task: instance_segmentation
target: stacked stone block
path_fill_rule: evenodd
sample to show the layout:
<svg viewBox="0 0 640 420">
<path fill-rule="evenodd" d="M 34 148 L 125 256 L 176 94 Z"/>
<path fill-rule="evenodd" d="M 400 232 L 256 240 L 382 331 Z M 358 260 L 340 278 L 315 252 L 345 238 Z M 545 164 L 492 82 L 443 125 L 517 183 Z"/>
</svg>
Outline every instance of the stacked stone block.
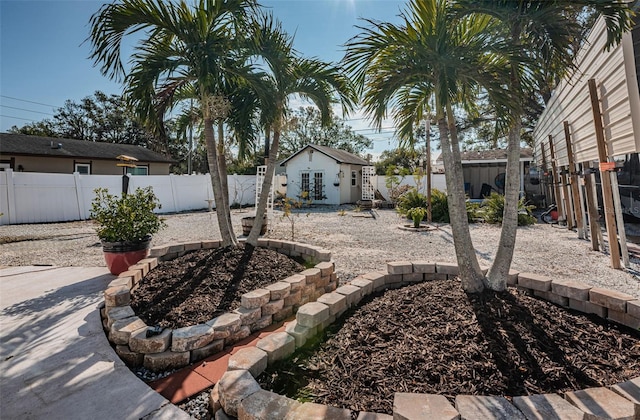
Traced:
<svg viewBox="0 0 640 420">
<path fill-rule="evenodd" d="M 224 314 L 205 323 L 173 330 L 165 329 L 158 335 L 147 337 L 148 326 L 136 315 L 130 306 L 131 291 L 158 263 L 181 256 L 188 252 L 201 249 L 211 249 L 220 247 L 220 241 L 191 242 L 155 247 L 150 250 L 150 257 L 131 267 L 110 283 L 104 293 L 105 304 L 102 310 L 104 328 L 111 342 L 116 345 L 116 351 L 129 366 L 143 365 L 151 370 L 156 371 L 182 367 L 221 351 L 225 347 L 244 339 L 254 332 L 290 317 L 305 303 L 315 301 L 327 292 L 335 290 L 337 283 L 334 264 L 330 262 L 331 254 L 327 249 L 286 241 L 279 241 L 261 238 L 258 246 L 267 247 L 287 255 L 301 257 L 308 262 L 317 262 L 315 267 L 272 284 L 243 295 L 241 307 L 230 313 Z M 299 335 L 303 327 L 298 327 L 294 332 Z"/>
</svg>

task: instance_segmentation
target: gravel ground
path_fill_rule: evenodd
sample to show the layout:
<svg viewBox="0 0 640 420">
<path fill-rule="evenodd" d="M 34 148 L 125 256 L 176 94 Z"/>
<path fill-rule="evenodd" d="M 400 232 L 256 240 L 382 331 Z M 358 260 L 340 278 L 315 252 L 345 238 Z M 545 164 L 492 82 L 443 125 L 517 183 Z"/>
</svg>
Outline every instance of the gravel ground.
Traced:
<svg viewBox="0 0 640 420">
<path fill-rule="evenodd" d="M 344 282 L 366 272 L 385 269 L 385 262 L 399 260 L 424 260 L 438 262 L 456 262 L 451 232 L 449 225 L 438 225 L 436 230 L 419 233 L 402 230 L 397 227 L 409 222 L 399 217 L 395 210 L 356 211 L 350 206 L 332 207 L 317 207 L 294 214 L 295 240 L 324 247 L 332 251 L 340 281 Z M 640 259 L 634 257 L 629 270 L 616 270 L 609 268 L 609 255 L 590 250 L 590 241 L 579 240 L 576 233 L 553 225 L 539 224 L 532 226 L 519 228 L 512 268 L 519 271 L 544 274 L 554 278 L 570 279 L 631 294 L 640 297 Z M 0 226 L 0 266 L 33 265 L 83 266 L 105 266 L 102 251 L 91 221 L 61 223 Z M 198 212 L 163 216 L 169 226 L 154 236 L 153 245 L 219 238 L 215 212 Z M 491 263 L 499 238 L 500 226 L 475 224 L 470 227 L 479 262 L 487 266 Z M 291 221 L 276 210 L 266 237 L 291 240 Z M 253 214 L 251 209 L 232 211 L 235 233 L 242 234 L 240 218 Z"/>
</svg>

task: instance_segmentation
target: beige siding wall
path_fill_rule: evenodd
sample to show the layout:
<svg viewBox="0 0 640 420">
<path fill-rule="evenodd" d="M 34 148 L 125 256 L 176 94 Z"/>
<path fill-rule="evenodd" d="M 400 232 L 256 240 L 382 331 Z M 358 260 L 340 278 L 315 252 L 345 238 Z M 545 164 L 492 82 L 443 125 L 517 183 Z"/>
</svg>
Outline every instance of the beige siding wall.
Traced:
<svg viewBox="0 0 640 420">
<path fill-rule="evenodd" d="M 91 174 L 96 175 L 117 175 L 122 174 L 122 168 L 117 166 L 117 161 L 113 161 L 89 159 L 81 159 L 50 157 L 14 156 L 7 155 L 0 155 L 2 161 L 15 159 L 15 163 L 13 168 L 16 172 L 21 164 L 24 172 L 59 173 L 64 173 L 69 174 L 74 173 L 75 163 L 91 164 Z M 160 163 L 138 162 L 139 166 L 149 166 L 149 175 L 169 175 L 171 166 L 167 163 Z"/>
<path fill-rule="evenodd" d="M 567 165 L 568 161 L 563 123 L 568 121 L 577 162 L 598 160 L 598 156 L 588 83 L 588 79 L 596 79 L 610 155 L 617 156 L 640 151 L 640 99 L 631 32 L 625 34 L 621 44 L 607 52 L 604 48 L 606 41 L 605 21 L 601 18 L 597 22 L 589 35 L 584 47 L 580 51 L 576 59 L 577 71 L 570 77 L 564 79 L 555 90 L 534 131 L 536 158 L 538 164 L 542 164 L 541 143 L 543 143 L 547 162 L 550 162 L 549 134 L 554 142 L 556 159 L 559 166 Z"/>
</svg>

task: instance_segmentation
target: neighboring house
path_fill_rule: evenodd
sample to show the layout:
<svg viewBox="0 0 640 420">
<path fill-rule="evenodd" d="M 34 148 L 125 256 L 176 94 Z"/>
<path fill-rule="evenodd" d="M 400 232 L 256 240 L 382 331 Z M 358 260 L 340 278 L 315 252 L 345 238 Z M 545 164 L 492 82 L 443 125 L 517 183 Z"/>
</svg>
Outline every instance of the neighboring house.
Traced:
<svg viewBox="0 0 640 420">
<path fill-rule="evenodd" d="M 494 150 L 476 151 L 469 151 L 461 152 L 461 157 L 465 186 L 465 191 L 470 198 L 477 199 L 483 198 L 483 195 L 487 195 L 492 191 L 504 193 L 504 176 L 506 170 L 507 156 L 507 151 L 504 149 L 492 149 Z M 520 156 L 520 168 L 521 178 L 520 191 L 534 193 L 538 194 L 538 187 L 532 184 L 529 176 L 530 166 L 533 159 L 532 149 L 528 148 L 522 148 Z M 442 155 L 437 158 L 436 165 L 442 164 Z M 534 177 L 534 184 L 537 179 Z"/>
<path fill-rule="evenodd" d="M 140 146 L 89 141 L 16 134 L 0 133 L 0 170 L 11 169 L 18 172 L 64 173 L 75 173 L 97 175 L 123 175 L 123 168 L 116 165 L 121 162 L 117 157 L 121 155 L 129 156 L 137 159 L 135 168 L 126 168 L 127 173 L 135 175 L 168 175 L 173 160 L 161 154 L 151 151 Z"/>
<path fill-rule="evenodd" d="M 287 195 L 291 197 L 301 197 L 303 192 L 307 192 L 309 199 L 318 204 L 328 204 L 335 205 L 347 203 L 354 203 L 361 199 L 362 191 L 362 168 L 371 164 L 364 159 L 346 151 L 323 146 L 309 144 L 283 161 L 280 165 L 286 167 L 287 183 Z"/>
</svg>

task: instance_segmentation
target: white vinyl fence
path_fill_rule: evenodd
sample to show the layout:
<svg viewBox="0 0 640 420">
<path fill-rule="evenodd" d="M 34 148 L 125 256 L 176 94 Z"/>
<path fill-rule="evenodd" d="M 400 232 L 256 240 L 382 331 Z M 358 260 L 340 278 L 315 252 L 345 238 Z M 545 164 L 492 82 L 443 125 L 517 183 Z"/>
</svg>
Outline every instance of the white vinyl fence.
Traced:
<svg viewBox="0 0 640 420">
<path fill-rule="evenodd" d="M 122 190 L 122 175 L 93 175 L 17 172 L 7 170 L 0 172 L 0 225 L 13 224 L 57 222 L 89 219 L 91 204 L 95 188 L 107 188 L 113 194 L 119 194 Z M 210 201 L 215 208 L 210 176 L 206 175 L 179 175 L 129 176 L 129 191 L 133 191 L 138 187 L 151 186 L 161 205 L 160 213 L 169 213 L 207 209 Z M 255 175 L 228 175 L 229 201 L 232 205 L 255 205 Z M 384 176 L 374 176 L 373 183 L 383 196 L 388 199 L 389 195 Z M 444 174 L 432 174 L 432 187 L 445 191 Z M 420 191 L 424 192 L 425 178 L 418 184 L 412 175 L 401 180 L 401 185 L 421 186 Z M 276 176 L 275 186 L 285 182 Z"/>
<path fill-rule="evenodd" d="M 112 194 L 119 194 L 122 190 L 122 175 L 93 175 L 14 172 L 10 170 L 0 171 L 0 224 L 10 224 L 56 222 L 88 219 L 95 189 L 100 187 L 109 189 Z M 207 209 L 209 205 L 208 200 L 213 200 L 211 181 L 209 175 L 161 175 L 157 176 L 130 176 L 129 191 L 133 191 L 138 187 L 151 186 L 161 205 L 160 213 L 169 213 L 193 210 Z M 233 204 L 250 205 L 254 204 L 255 185 L 255 175 L 228 175 L 229 202 Z"/>
</svg>

